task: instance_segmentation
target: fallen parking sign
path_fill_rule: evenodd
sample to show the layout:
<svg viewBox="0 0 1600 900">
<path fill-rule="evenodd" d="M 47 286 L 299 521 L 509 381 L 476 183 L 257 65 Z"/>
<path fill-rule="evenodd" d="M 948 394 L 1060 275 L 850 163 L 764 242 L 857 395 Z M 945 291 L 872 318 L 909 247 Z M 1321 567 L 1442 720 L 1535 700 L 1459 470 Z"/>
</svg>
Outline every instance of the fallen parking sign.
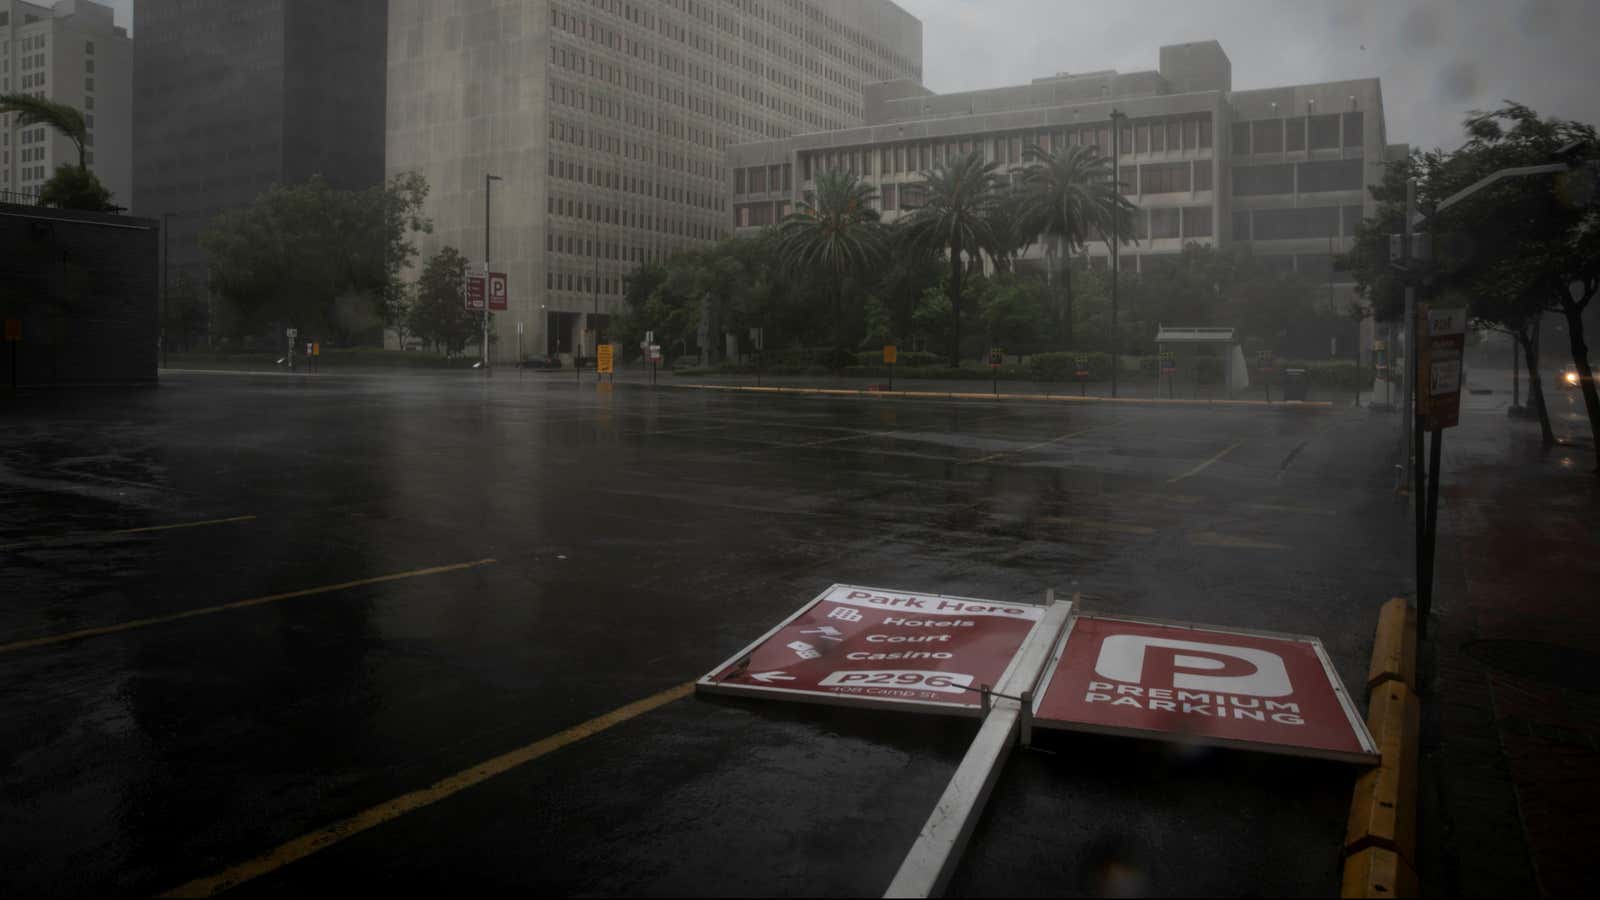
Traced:
<svg viewBox="0 0 1600 900">
<path fill-rule="evenodd" d="M 981 715 L 983 708 L 982 686 L 1000 685 L 1024 641 L 1041 618 L 1045 607 L 932 594 L 919 594 L 850 585 L 833 585 L 772 630 L 699 680 L 696 690 L 845 705 L 912 707 L 961 715 Z"/>
<path fill-rule="evenodd" d="M 1365 763 L 1377 762 L 1376 747 L 1318 639 L 1312 637 L 1227 629 L 1147 619 L 1085 615 L 1074 618 L 1058 645 L 1050 668 L 1046 671 L 1034 706 L 1035 726 L 1231 747 Z"/>
</svg>

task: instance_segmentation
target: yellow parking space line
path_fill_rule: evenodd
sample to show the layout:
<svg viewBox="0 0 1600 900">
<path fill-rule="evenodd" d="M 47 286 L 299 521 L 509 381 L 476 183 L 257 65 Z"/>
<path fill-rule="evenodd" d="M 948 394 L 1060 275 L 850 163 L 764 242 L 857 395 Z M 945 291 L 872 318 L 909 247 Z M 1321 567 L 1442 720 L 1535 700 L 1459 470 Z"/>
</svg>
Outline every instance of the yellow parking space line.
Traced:
<svg viewBox="0 0 1600 900">
<path fill-rule="evenodd" d="M 1317 515 L 1327 517 L 1333 517 L 1338 515 L 1337 511 L 1327 509 L 1273 504 L 1242 504 L 1243 508 L 1261 511 L 1284 512 L 1299 514 Z"/>
<path fill-rule="evenodd" d="M 254 520 L 258 517 L 254 515 L 238 516 L 209 520 L 97 532 L 64 535 L 56 538 L 38 538 L 0 546 L 0 550 L 9 550 L 36 545 L 90 541 L 105 537 L 190 528 Z"/>
<path fill-rule="evenodd" d="M 231 610 L 255 606 L 282 600 L 328 593 L 363 586 L 484 566 L 496 562 L 492 557 L 478 560 L 419 569 L 236 601 L 172 614 L 129 621 L 114 625 L 88 629 L 0 644 L 0 653 L 5 653 L 106 635 Z"/>
<path fill-rule="evenodd" d="M 1038 521 L 1049 524 L 1053 524 L 1075 526 L 1085 532 L 1101 531 L 1144 536 L 1156 533 L 1157 528 L 1085 517 L 1040 517 Z"/>
<path fill-rule="evenodd" d="M 1239 549 L 1279 550 L 1286 550 L 1290 549 L 1287 545 L 1212 532 L 1194 532 L 1189 535 L 1189 541 L 1192 545 L 1201 546 L 1234 548 Z"/>
<path fill-rule="evenodd" d="M 694 683 L 688 682 L 628 704 L 528 745 L 493 758 L 421 789 L 369 808 L 329 826 L 287 842 L 262 855 L 212 876 L 193 880 L 159 896 L 170 898 L 209 897 L 287 865 L 334 844 L 378 826 L 409 812 L 428 806 L 478 784 L 693 693 Z"/>
<path fill-rule="evenodd" d="M 1202 472 L 1242 445 L 1243 441 L 1234 443 L 1210 458 L 1206 460 L 1187 472 L 1168 480 L 1168 484 L 1175 483 Z"/>
<path fill-rule="evenodd" d="M 1057 437 L 1019 448 L 1001 451 L 977 459 L 964 462 L 961 464 L 979 464 L 993 460 L 1003 456 L 1025 452 L 1053 444 L 1097 430 L 1106 426 L 1097 426 L 1061 435 Z"/>
</svg>

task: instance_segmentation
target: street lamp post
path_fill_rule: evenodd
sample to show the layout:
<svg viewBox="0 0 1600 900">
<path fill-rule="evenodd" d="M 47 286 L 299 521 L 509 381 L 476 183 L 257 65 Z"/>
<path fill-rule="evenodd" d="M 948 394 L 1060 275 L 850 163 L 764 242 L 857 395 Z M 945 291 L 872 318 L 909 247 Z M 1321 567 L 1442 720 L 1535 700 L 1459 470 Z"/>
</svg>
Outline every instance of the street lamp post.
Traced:
<svg viewBox="0 0 1600 900">
<path fill-rule="evenodd" d="M 1110 112 L 1112 132 L 1114 193 L 1112 205 L 1112 217 L 1113 231 L 1110 251 L 1112 284 L 1111 289 L 1112 314 L 1111 319 L 1112 364 L 1111 381 L 1111 397 L 1116 398 L 1118 394 L 1118 374 L 1119 362 L 1118 339 L 1119 281 L 1119 249 L 1121 233 L 1121 222 L 1120 203 L 1122 199 L 1122 187 L 1120 181 L 1120 120 L 1127 116 L 1114 108 Z"/>
<path fill-rule="evenodd" d="M 168 302 L 170 261 L 170 229 L 167 221 L 175 214 L 171 212 L 162 212 L 161 217 L 162 243 L 162 275 L 161 300 L 158 315 L 158 337 L 161 368 L 167 368 L 167 343 L 165 337 L 165 327 Z"/>
<path fill-rule="evenodd" d="M 487 282 L 490 269 L 490 259 L 491 239 L 490 235 L 491 195 L 491 182 L 503 180 L 498 176 L 485 173 L 485 283 L 483 316 L 482 320 L 481 363 L 487 374 L 491 365 L 488 352 L 489 346 L 489 318 Z"/>
</svg>

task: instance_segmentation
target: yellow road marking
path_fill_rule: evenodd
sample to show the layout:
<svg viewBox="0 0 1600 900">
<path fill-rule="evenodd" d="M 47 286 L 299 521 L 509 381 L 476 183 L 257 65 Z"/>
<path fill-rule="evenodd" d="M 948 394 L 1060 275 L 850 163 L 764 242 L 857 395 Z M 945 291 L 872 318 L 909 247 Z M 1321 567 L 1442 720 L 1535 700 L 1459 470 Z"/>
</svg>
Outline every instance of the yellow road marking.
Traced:
<svg viewBox="0 0 1600 900">
<path fill-rule="evenodd" d="M 1195 532 L 1190 534 L 1189 539 L 1191 544 L 1200 546 L 1223 547 L 1241 549 L 1284 550 L 1290 549 L 1287 545 L 1211 532 Z"/>
<path fill-rule="evenodd" d="M 1050 517 L 1041 517 L 1039 521 L 1051 524 L 1056 524 L 1076 526 L 1085 531 L 1093 531 L 1097 530 L 1136 535 L 1148 535 L 1156 533 L 1156 528 L 1090 518 Z"/>
<path fill-rule="evenodd" d="M 58 538 L 41 538 L 0 546 L 0 550 L 9 550 L 37 544 L 67 543 L 87 541 L 110 536 L 190 528 L 253 520 L 258 517 L 254 515 L 244 515 L 203 521 L 115 530 L 103 532 L 92 532 L 74 535 L 64 535 Z"/>
<path fill-rule="evenodd" d="M 1256 510 L 1283 512 L 1317 515 L 1331 517 L 1339 515 L 1336 511 L 1318 508 L 1270 504 L 1243 504 L 1244 508 Z"/>
<path fill-rule="evenodd" d="M 981 458 L 960 464 L 978 464 L 990 461 L 1005 455 L 1025 452 L 1089 433 L 1105 426 L 1096 426 L 1066 434 L 1044 441 L 1022 447 L 1009 450 L 1000 451 Z"/>
<path fill-rule="evenodd" d="M 87 629 L 55 635 L 0 644 L 0 653 L 4 653 L 110 634 L 236 609 L 259 605 L 277 601 L 338 591 L 356 587 L 477 567 L 496 562 L 492 557 L 473 561 L 419 569 L 311 588 L 269 595 L 195 609 L 168 615 L 145 618 L 108 626 Z"/>
<path fill-rule="evenodd" d="M 1172 484 L 1197 474 L 1217 462 L 1237 448 L 1242 445 L 1243 441 L 1232 444 L 1212 457 L 1203 462 L 1192 469 L 1178 476 L 1169 479 L 1167 483 Z"/>
<path fill-rule="evenodd" d="M 159 896 L 170 898 L 209 897 L 287 865 L 318 851 L 410 812 L 430 805 L 503 773 L 691 694 L 695 685 L 691 681 L 626 705 L 528 745 L 493 758 L 421 789 L 367 809 L 322 829 L 284 843 L 265 854 L 212 876 L 191 881 Z"/>
</svg>

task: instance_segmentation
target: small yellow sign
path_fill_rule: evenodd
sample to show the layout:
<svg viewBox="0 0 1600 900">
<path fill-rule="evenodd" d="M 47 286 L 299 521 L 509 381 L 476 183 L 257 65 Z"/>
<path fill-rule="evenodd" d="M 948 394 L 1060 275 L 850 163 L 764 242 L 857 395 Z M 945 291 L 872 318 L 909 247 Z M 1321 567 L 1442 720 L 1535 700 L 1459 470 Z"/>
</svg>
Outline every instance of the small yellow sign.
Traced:
<svg viewBox="0 0 1600 900">
<path fill-rule="evenodd" d="M 895 364 L 897 361 L 897 345 L 885 345 L 883 348 L 883 362 L 886 364 Z"/>
<path fill-rule="evenodd" d="M 600 344 L 597 350 L 597 374 L 608 374 L 613 373 L 613 345 L 609 344 Z"/>
<path fill-rule="evenodd" d="M 313 342 L 312 347 L 312 356 L 320 356 L 320 342 Z"/>
</svg>

